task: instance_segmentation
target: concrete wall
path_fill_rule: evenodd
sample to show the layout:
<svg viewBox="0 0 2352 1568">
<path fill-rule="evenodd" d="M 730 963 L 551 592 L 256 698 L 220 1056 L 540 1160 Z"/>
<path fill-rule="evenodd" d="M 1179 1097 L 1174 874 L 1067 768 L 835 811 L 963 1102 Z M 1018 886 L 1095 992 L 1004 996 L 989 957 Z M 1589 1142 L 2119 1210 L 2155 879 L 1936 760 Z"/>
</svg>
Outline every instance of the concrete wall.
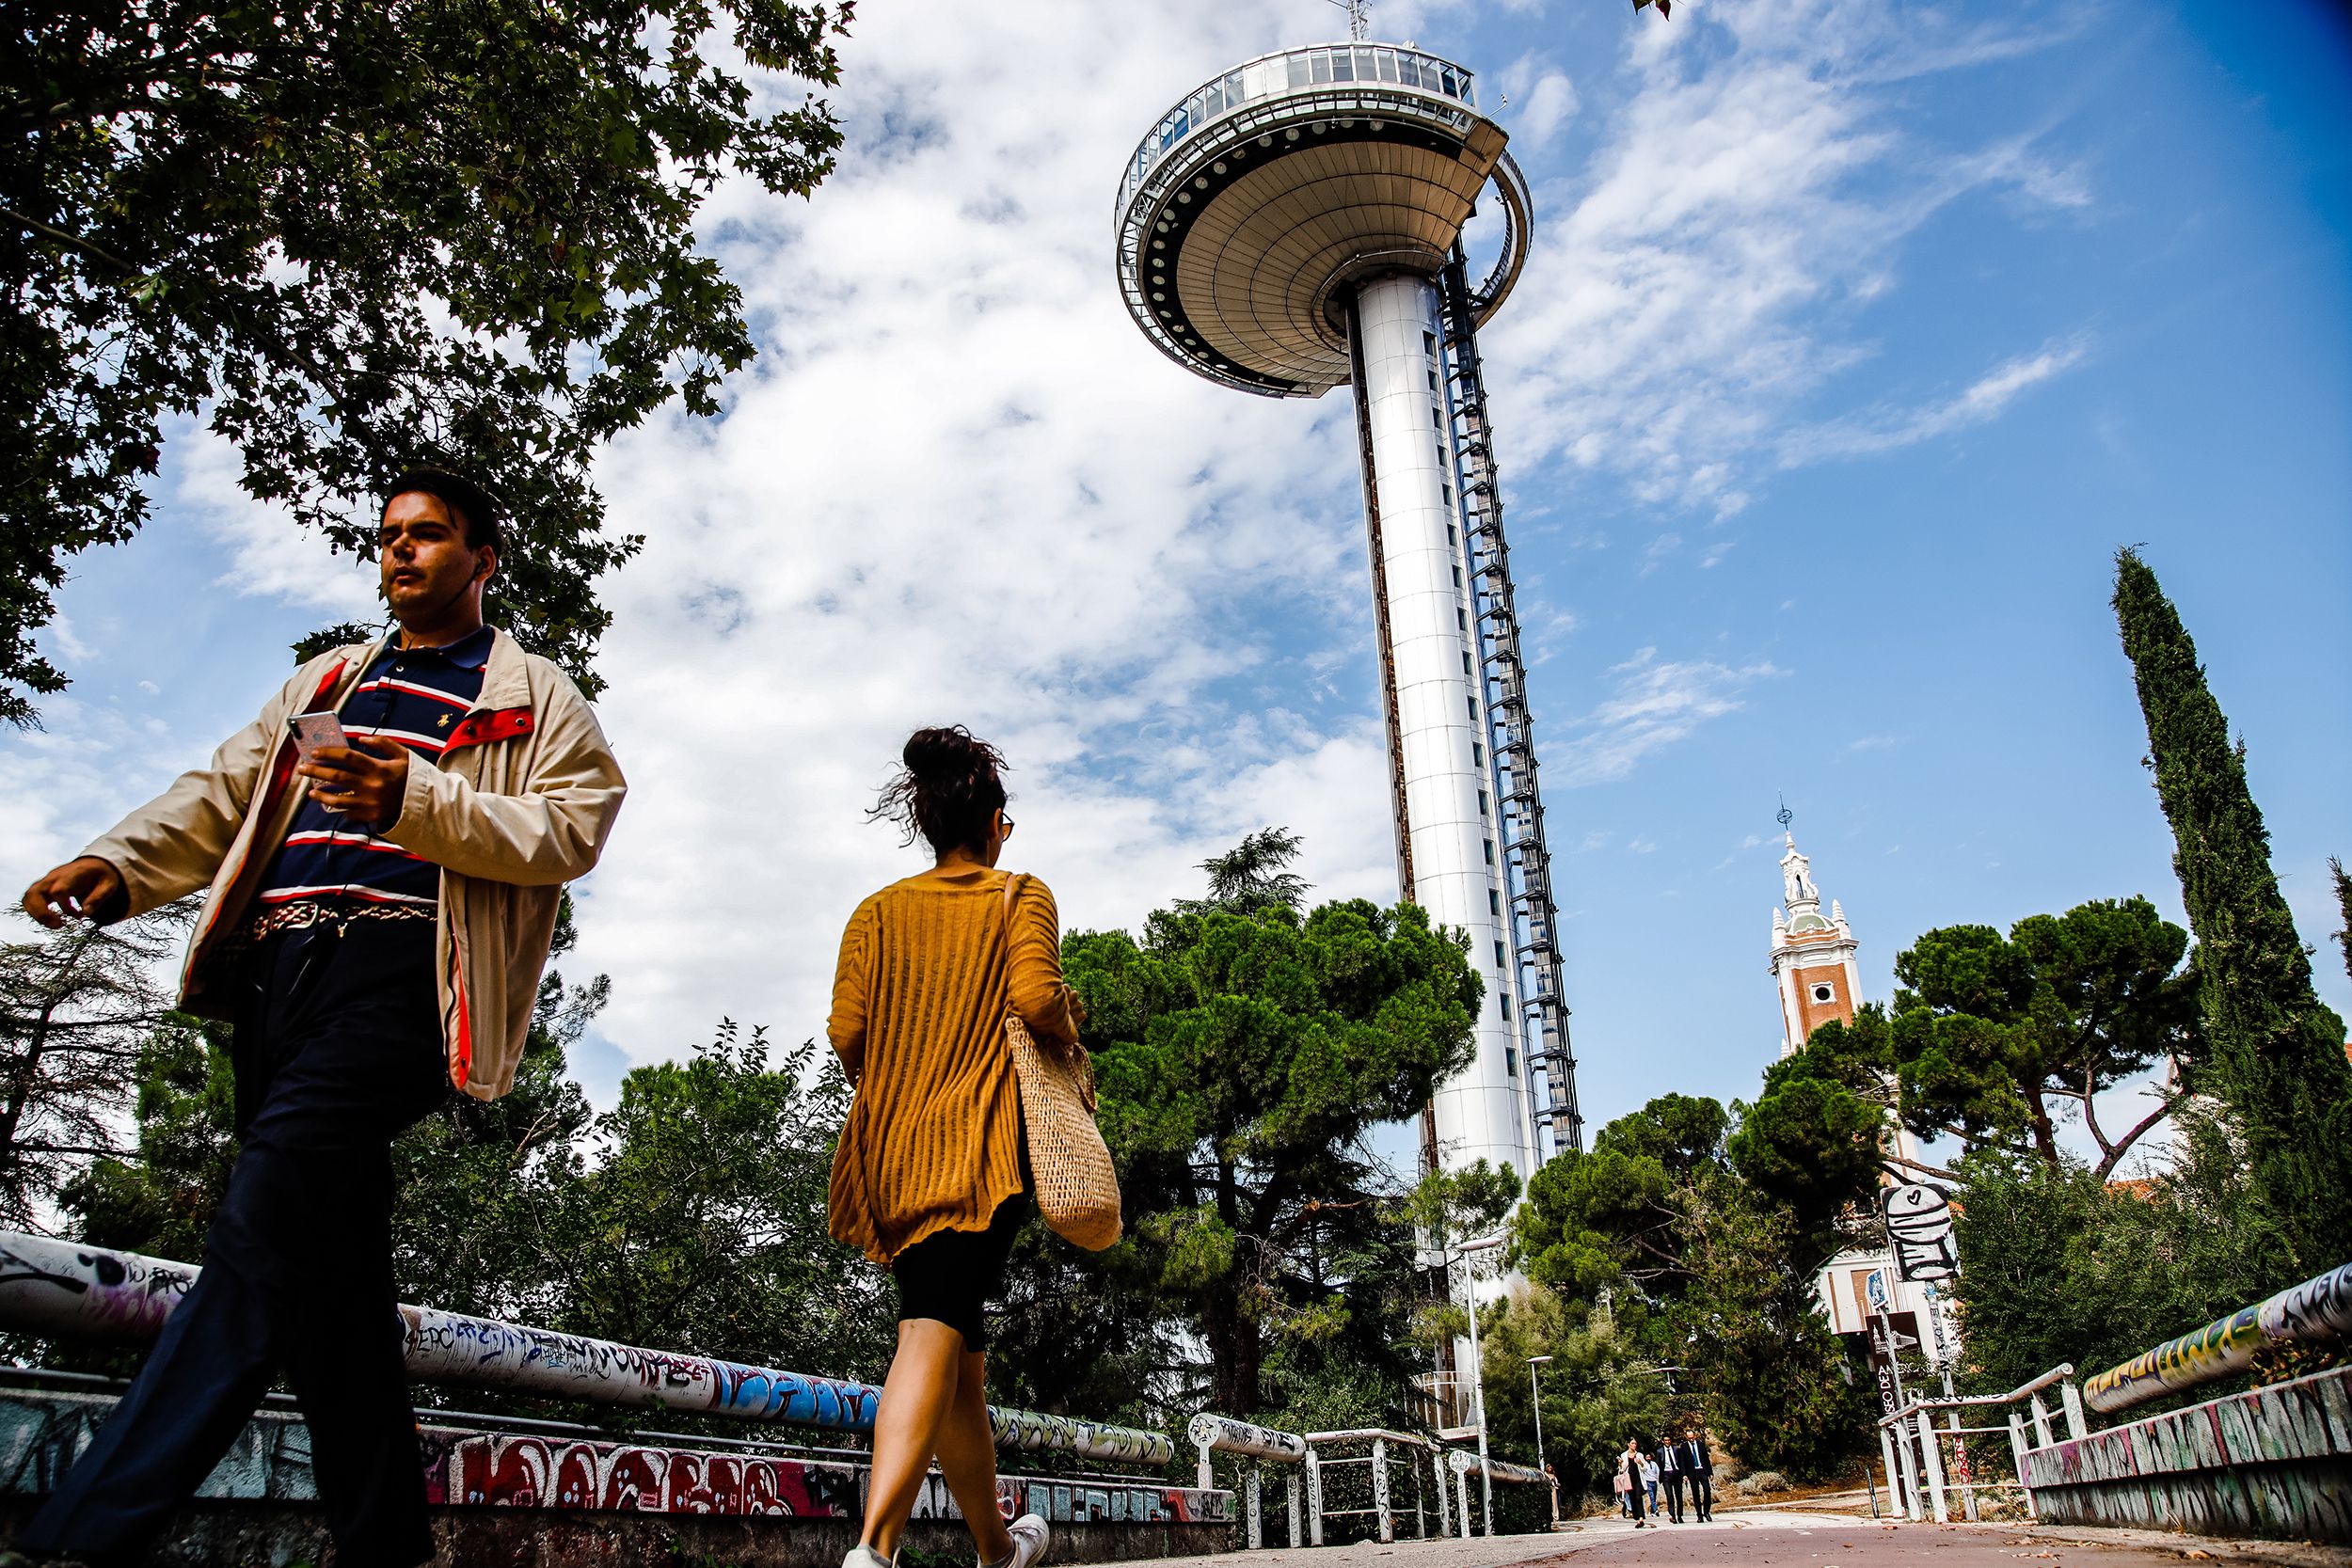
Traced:
<svg viewBox="0 0 2352 1568">
<path fill-rule="evenodd" d="M 667 1567 L 705 1556 L 744 1568 L 834 1568 L 857 1536 L 866 1472 L 854 1463 L 425 1426 L 422 1430 L 427 1494 L 447 1565 Z M 285 1566 L 317 1559 L 326 1541 L 315 1510 L 308 1430 L 295 1415 L 267 1409 L 251 1419 L 177 1522 L 159 1562 Z M 1232 1543 L 1232 1494 L 1137 1481 L 1010 1475 L 999 1481 L 1005 1513 L 1040 1512 L 1055 1524 L 1054 1561 L 1096 1561 L 1224 1551 Z M 110 1397 L 0 1388 L 0 1531 L 11 1538 L 112 1408 Z M 918 1498 L 908 1543 L 926 1551 L 970 1549 L 956 1506 L 935 1476 Z"/>
<path fill-rule="evenodd" d="M 2352 1543 L 2352 1369 L 2341 1369 L 2153 1417 L 2026 1453 L 2026 1478 L 2041 1518 L 2057 1523 L 2183 1529 L 2199 1533 Z"/>
</svg>

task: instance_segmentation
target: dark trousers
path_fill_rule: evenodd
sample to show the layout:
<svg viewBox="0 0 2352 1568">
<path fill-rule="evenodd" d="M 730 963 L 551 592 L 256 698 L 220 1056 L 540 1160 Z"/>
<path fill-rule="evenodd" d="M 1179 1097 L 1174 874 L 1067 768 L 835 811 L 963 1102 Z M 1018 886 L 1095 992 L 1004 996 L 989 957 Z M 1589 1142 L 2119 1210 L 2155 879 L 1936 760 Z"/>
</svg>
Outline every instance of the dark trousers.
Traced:
<svg viewBox="0 0 2352 1568">
<path fill-rule="evenodd" d="M 364 920 L 278 933 L 242 960 L 232 1049 L 241 1148 L 207 1241 L 202 1275 L 172 1314 L 136 1379 L 17 1544 L 103 1561 L 134 1556 L 150 1544 L 216 1464 L 281 1369 L 307 1419 L 321 1505 L 343 1564 L 410 1568 L 434 1557 L 390 1259 L 390 1140 L 448 1095 L 433 973 L 432 922 Z"/>
<path fill-rule="evenodd" d="M 1687 1478 L 1691 1490 L 1692 1502 L 1700 1522 L 1711 1520 L 1712 1505 L 1711 1474 L 1707 1473 L 1693 1473 Z"/>
<path fill-rule="evenodd" d="M 1666 1496 L 1669 1516 L 1673 1522 L 1683 1522 L 1683 1486 L 1684 1477 L 1679 1473 L 1669 1472 L 1661 1477 Z"/>
</svg>

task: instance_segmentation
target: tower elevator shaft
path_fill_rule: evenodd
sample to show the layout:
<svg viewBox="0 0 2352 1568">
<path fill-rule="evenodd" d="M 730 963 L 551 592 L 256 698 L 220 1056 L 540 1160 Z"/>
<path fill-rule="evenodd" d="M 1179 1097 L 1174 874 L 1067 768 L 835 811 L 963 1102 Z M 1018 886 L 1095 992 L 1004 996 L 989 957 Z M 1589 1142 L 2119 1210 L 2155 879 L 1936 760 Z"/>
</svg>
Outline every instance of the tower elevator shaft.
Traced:
<svg viewBox="0 0 2352 1568">
<path fill-rule="evenodd" d="M 1436 1090 L 1424 1127 L 1424 1160 L 1454 1170 L 1482 1159 L 1528 1178 L 1545 1157 L 1540 1129 L 1550 1124 L 1558 1148 L 1575 1140 L 1572 1087 L 1565 1119 L 1558 1114 L 1566 1031 L 1558 1015 L 1559 978 L 1549 880 L 1526 736 L 1524 694 L 1478 366 L 1466 317 L 1454 321 L 1439 279 L 1398 272 L 1359 285 L 1349 321 L 1401 888 L 1438 926 L 1465 933 L 1470 961 L 1484 982 L 1470 1066 Z"/>
</svg>

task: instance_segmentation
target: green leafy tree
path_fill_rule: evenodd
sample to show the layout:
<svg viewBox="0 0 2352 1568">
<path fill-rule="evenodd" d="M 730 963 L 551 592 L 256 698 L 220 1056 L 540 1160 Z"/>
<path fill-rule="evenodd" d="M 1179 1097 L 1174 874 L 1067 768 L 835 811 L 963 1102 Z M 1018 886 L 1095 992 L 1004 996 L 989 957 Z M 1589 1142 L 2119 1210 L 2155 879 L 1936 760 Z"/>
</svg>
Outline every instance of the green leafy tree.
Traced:
<svg viewBox="0 0 2352 1568">
<path fill-rule="evenodd" d="M 1416 1115 L 1438 1082 L 1467 1063 L 1482 985 L 1456 937 L 1433 929 L 1416 907 L 1384 911 L 1363 900 L 1327 904 L 1303 916 L 1279 898 L 1242 911 L 1156 911 L 1140 941 L 1122 932 L 1074 933 L 1064 939 L 1064 971 L 1086 1002 L 1104 1132 L 1121 1174 L 1134 1266 L 1209 1351 L 1211 1402 L 1235 1416 L 1264 1410 L 1267 1345 L 1279 1338 L 1390 1373 L 1402 1400 L 1411 1243 L 1391 1214 L 1400 1193 L 1365 1141 L 1373 1127 Z"/>
<path fill-rule="evenodd" d="M 77 922 L 32 940 L 0 944 L 0 1224 L 44 1229 L 60 1196 L 93 1162 L 128 1153 L 119 1113 L 154 1060 L 157 1033 L 184 1037 L 188 1024 L 170 1021 L 168 999 L 154 975 L 185 932 L 190 910 L 174 905 L 108 928 Z"/>
<path fill-rule="evenodd" d="M 1523 1288 L 1482 1311 L 1484 1378 L 1490 1448 L 1498 1457 L 1532 1464 L 1535 1449 L 1536 1379 L 1541 1380 L 1542 1453 L 1560 1481 L 1565 1508 L 1584 1493 L 1609 1495 L 1611 1473 L 1629 1435 L 1652 1443 L 1695 1413 L 1693 1403 L 1656 1358 L 1654 1346 L 1617 1313 L 1563 1300 L 1555 1291 Z M 1530 1358 L 1546 1354 L 1551 1361 L 1531 1370 Z"/>
<path fill-rule="evenodd" d="M 2267 832 L 2247 783 L 2242 746 L 2232 744 L 2226 719 L 2208 688 L 2193 642 L 2153 574 L 2133 550 L 2119 551 L 2113 605 L 2146 721 L 2155 788 L 2176 840 L 2175 867 L 2197 943 L 2205 1053 L 2191 1086 L 2226 1105 L 2249 1174 L 2249 1196 L 2275 1228 L 2295 1266 L 2313 1273 L 2352 1256 L 2352 1065 L 2345 1060 L 2344 1023 L 2315 994 L 2309 959 L 2270 865 Z"/>
<path fill-rule="evenodd" d="M 1239 915 L 1253 914 L 1263 909 L 1301 910 L 1311 888 L 1302 877 L 1287 868 L 1302 846 L 1302 837 L 1279 827 L 1268 827 L 1246 837 L 1237 847 L 1199 864 L 1210 877 L 1210 886 L 1204 900 L 1177 900 L 1174 907 L 1179 913 L 1205 913 L 1217 911 Z"/>
<path fill-rule="evenodd" d="M 2347 875 L 2340 859 L 2331 856 L 2329 863 L 2332 882 L 2339 903 L 2340 913 L 2345 925 L 2336 933 L 2335 939 L 2344 957 L 2348 974 L 2352 974 L 2352 876 Z"/>
<path fill-rule="evenodd" d="M 636 1068 L 624 1078 L 617 1105 L 594 1122 L 593 1138 L 541 1164 L 518 1202 L 533 1217 L 551 1326 L 599 1337 L 838 1375 L 880 1376 L 888 1360 L 895 1322 L 882 1277 L 827 1235 L 827 1193 L 835 1135 L 850 1096 L 832 1053 L 805 1041 L 771 1066 L 765 1036 L 723 1022 L 710 1045 L 688 1059 Z"/>
<path fill-rule="evenodd" d="M 1787 1216 L 1798 1260 L 1817 1269 L 1855 1239 L 1858 1207 L 1865 1208 L 1884 1166 L 1895 1095 L 1882 1057 L 1867 1051 L 1841 1049 L 1851 1036 L 1867 1041 L 1883 1029 L 1883 1012 L 1874 1004 L 1863 1005 L 1852 1032 L 1834 1023 L 1820 1026 L 1806 1046 L 1767 1069 L 1762 1090 L 1726 1139 L 1726 1157 L 1740 1178 Z"/>
<path fill-rule="evenodd" d="M 1966 1324 L 1966 1374 L 1979 1392 L 2012 1388 L 2062 1361 L 2088 1377 L 2259 1299 L 2293 1281 L 2279 1276 L 2283 1260 L 2245 1201 L 2243 1178 L 2224 1148 L 2217 1159 L 2194 1151 L 2160 1176 L 2113 1184 L 2074 1158 L 2052 1164 L 2015 1151 L 1987 1148 L 1963 1157 L 1967 1199 L 1956 1212 L 1955 1235 L 1963 1266 L 1951 1289 Z"/>
<path fill-rule="evenodd" d="M 693 415 L 715 413 L 722 378 L 754 356 L 737 289 L 694 242 L 695 214 L 722 178 L 740 173 L 773 192 L 807 195 L 830 172 L 841 133 L 825 103 L 780 88 L 838 80 L 833 46 L 852 7 L 765 0 L 598 0 L 561 8 L 495 0 L 380 8 L 103 0 L 21 13 L 0 101 L 0 273 L 12 305 L 0 326 L 0 718 L 22 724 L 66 681 L 33 643 L 75 553 L 129 538 L 145 520 L 167 419 L 198 416 L 241 452 L 244 488 L 355 553 L 370 552 L 374 486 L 420 459 L 465 466 L 505 498 L 515 521 L 493 608 L 526 641 L 583 677 L 607 615 L 595 582 L 639 546 L 607 534 L 589 464 L 598 444 L 676 398 Z"/>
<path fill-rule="evenodd" d="M 1539 1171 L 1515 1221 L 1515 1254 L 1532 1280 L 1551 1287 L 1565 1302 L 1593 1303 L 1606 1291 L 1630 1305 L 1612 1316 L 1613 1331 L 1629 1337 L 1655 1364 L 1681 1366 L 1716 1434 L 1749 1465 L 1809 1476 L 1832 1473 L 1856 1451 L 1867 1431 L 1865 1391 L 1857 1388 L 1843 1347 L 1817 1311 L 1812 1280 L 1836 1245 L 1836 1232 L 1735 1171 L 1732 1151 L 1740 1131 L 1718 1101 L 1670 1094 L 1602 1129 L 1589 1152 L 1564 1151 Z"/>
</svg>

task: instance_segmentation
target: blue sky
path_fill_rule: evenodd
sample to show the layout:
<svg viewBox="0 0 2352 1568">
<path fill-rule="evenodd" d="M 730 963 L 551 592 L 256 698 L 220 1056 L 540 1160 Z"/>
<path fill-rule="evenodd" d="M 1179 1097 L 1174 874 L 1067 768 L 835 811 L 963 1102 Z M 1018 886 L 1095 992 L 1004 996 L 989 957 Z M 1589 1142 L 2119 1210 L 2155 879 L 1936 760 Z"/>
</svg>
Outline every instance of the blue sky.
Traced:
<svg viewBox="0 0 2352 1568">
<path fill-rule="evenodd" d="M 2351 40 L 2318 3 L 2043 6 L 1683 0 L 1670 23 L 1608 0 L 1377 6 L 1373 27 L 1472 65 L 1535 188 L 1538 230 L 1522 285 L 1486 334 L 1563 909 L 1583 1101 L 1596 1125 L 1664 1090 L 1747 1096 L 1778 1045 L 1767 956 L 1782 791 L 1819 880 L 1856 926 L 1867 994 L 1919 930 L 2143 892 L 2179 918 L 2169 836 L 2139 761 L 2146 742 L 2106 601 L 2114 547 L 2138 543 L 2184 612 L 2235 726 L 2325 996 L 2351 1013 L 2324 862 L 2352 851 L 2352 616 Z M 961 719 L 1006 746 L 1019 768 L 1015 857 L 1056 885 L 1068 925 L 1108 927 L 1197 888 L 1194 862 L 1269 821 L 1307 834 L 1306 872 L 1327 892 L 1391 896 L 1352 421 L 1343 393 L 1310 404 L 1253 400 L 1184 376 L 1127 324 L 1113 290 L 1108 207 L 1123 157 L 1163 107 L 1232 61 L 1341 29 L 1326 0 L 1286 0 L 1208 18 L 1181 7 L 868 8 L 845 53 L 850 150 L 811 204 L 723 190 L 703 232 L 745 290 L 764 348 L 716 423 L 661 420 L 615 446 L 602 471 L 617 521 L 652 543 L 612 585 L 604 712 L 635 787 L 607 863 L 583 891 L 581 966 L 611 973 L 615 999 L 575 1066 L 600 1100 L 628 1065 L 690 1051 L 726 1014 L 793 1040 L 819 1031 L 834 940 L 857 896 L 915 863 L 857 815 L 912 723 Z M 21 882 L 79 846 L 251 712 L 305 629 L 368 610 L 370 577 L 236 495 L 229 454 L 191 435 L 168 449 L 156 519 L 133 546 L 82 561 L 47 645 L 77 681 L 39 733 L 0 736 L 0 868 Z"/>
</svg>

